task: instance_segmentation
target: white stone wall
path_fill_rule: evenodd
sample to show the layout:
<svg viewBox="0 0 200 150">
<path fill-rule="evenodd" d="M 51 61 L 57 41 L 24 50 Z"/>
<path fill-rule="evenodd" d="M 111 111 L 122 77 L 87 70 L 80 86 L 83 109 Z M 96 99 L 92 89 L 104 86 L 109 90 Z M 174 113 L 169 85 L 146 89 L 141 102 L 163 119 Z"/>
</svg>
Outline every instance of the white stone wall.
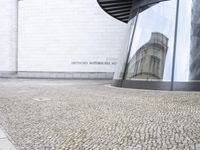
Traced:
<svg viewBox="0 0 200 150">
<path fill-rule="evenodd" d="M 17 44 L 16 46 L 17 40 L 17 17 L 17 1 L 15 0 L 0 0 L 0 8 L 1 6 L 0 13 L 0 76 L 2 73 L 6 73 L 15 72 L 16 70 L 16 50 Z"/>
<path fill-rule="evenodd" d="M 23 0 L 19 2 L 19 65 L 18 67 L 20 72 L 98 72 L 114 72 L 115 70 L 117 60 L 120 53 L 120 49 L 124 38 L 127 25 L 113 18 L 104 12 L 99 6 L 95 0 Z"/>
</svg>

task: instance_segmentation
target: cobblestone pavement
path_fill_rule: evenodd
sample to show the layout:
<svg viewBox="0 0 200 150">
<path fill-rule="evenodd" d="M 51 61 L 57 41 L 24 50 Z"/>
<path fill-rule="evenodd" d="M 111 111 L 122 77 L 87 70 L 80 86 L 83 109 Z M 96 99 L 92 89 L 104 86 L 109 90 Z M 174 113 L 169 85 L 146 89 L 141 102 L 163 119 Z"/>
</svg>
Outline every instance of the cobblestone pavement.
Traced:
<svg viewBox="0 0 200 150">
<path fill-rule="evenodd" d="M 179 92 L 153 91 L 113 88 L 103 85 L 109 81 L 49 80 L 32 80 L 0 79 L 0 125 L 9 136 L 9 138 L 15 146 L 17 150 L 105 150 L 181 150 L 200 150 L 200 92 Z"/>
</svg>

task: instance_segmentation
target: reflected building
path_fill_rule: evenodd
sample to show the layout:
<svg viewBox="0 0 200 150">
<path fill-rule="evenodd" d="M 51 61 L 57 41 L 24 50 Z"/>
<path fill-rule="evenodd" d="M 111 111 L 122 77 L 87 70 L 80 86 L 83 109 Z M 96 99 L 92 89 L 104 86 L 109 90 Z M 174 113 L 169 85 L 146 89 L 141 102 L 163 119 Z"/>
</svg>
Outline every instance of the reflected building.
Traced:
<svg viewBox="0 0 200 150">
<path fill-rule="evenodd" d="M 129 79 L 163 79 L 164 68 L 165 64 L 166 56 L 168 49 L 168 38 L 164 35 L 158 32 L 153 32 L 149 41 L 140 48 L 134 55 L 129 62 L 128 67 L 128 73 L 126 78 Z"/>
<path fill-rule="evenodd" d="M 193 5 L 192 9 L 191 26 L 191 43 L 190 60 L 190 80 L 200 80 L 200 5 L 199 0 L 194 0 L 192 1 Z"/>
<path fill-rule="evenodd" d="M 100 5 L 108 14 L 121 21 L 127 23 L 129 34 L 127 37 L 129 39 L 124 44 L 125 49 L 122 48 L 122 52 L 119 61 L 114 77 L 112 85 L 120 87 L 145 89 L 168 90 L 189 90 L 200 91 L 200 0 L 97 0 Z"/>
</svg>

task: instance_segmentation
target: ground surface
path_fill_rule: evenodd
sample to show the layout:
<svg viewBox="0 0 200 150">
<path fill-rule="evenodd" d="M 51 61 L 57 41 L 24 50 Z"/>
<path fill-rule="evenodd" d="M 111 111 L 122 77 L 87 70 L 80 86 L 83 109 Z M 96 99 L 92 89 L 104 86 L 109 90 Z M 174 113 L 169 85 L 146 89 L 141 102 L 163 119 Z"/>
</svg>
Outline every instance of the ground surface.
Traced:
<svg viewBox="0 0 200 150">
<path fill-rule="evenodd" d="M 151 150 L 163 150 L 167 149 L 180 150 L 200 150 L 200 92 L 179 92 L 151 91 L 115 88 L 104 86 L 108 81 L 48 80 L 28 80 L 0 79 L 0 127 L 6 131 L 10 140 L 15 146 L 17 150 L 68 150 L 92 150 L 96 149 L 121 150 Z"/>
</svg>

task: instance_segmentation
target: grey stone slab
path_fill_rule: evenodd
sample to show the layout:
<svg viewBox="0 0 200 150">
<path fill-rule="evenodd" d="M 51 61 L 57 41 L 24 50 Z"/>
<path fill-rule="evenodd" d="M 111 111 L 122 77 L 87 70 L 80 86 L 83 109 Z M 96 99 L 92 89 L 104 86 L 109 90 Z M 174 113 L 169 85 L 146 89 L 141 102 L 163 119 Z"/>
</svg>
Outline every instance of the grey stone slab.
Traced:
<svg viewBox="0 0 200 150">
<path fill-rule="evenodd" d="M 0 139 L 5 138 L 6 138 L 6 136 L 4 132 L 0 129 Z"/>
<path fill-rule="evenodd" d="M 0 150 L 16 150 L 12 143 L 7 139 L 0 139 Z"/>
</svg>

